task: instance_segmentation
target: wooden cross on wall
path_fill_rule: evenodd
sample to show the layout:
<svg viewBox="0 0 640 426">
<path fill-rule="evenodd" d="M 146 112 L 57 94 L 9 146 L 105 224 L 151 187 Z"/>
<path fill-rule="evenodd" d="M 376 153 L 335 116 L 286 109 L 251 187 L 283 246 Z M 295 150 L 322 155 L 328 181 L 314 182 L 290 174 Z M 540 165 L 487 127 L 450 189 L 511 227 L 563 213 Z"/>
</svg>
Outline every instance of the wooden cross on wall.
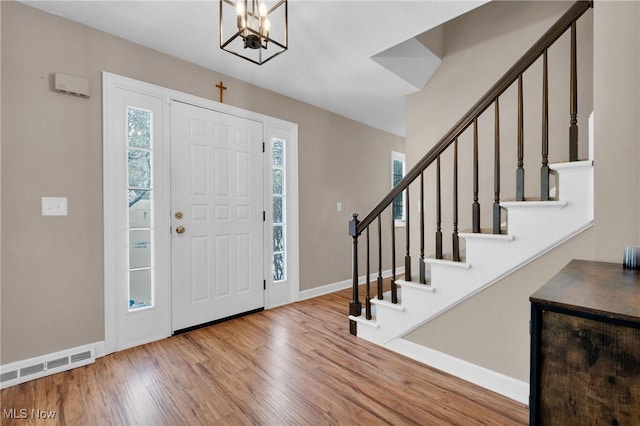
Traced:
<svg viewBox="0 0 640 426">
<path fill-rule="evenodd" d="M 227 89 L 228 88 L 224 86 L 223 81 L 221 81 L 216 85 L 215 85 L 219 90 L 219 102 L 222 103 L 223 103 L 223 91 Z"/>
</svg>

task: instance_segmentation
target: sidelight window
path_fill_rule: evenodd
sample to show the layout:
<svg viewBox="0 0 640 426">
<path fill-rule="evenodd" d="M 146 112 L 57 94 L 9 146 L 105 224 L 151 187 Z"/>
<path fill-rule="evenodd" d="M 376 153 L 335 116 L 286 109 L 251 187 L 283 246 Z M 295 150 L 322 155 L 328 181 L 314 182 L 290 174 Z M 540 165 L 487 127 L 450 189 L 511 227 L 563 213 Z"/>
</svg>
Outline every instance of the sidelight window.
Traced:
<svg viewBox="0 0 640 426">
<path fill-rule="evenodd" d="M 152 161 L 153 155 L 152 112 L 145 110 L 129 107 L 127 111 L 127 185 L 129 256 L 129 311 L 153 306 L 153 225 L 153 178 Z"/>
<path fill-rule="evenodd" d="M 271 142 L 272 176 L 273 227 L 273 282 L 286 281 L 286 200 L 286 141 L 274 138 Z"/>
</svg>

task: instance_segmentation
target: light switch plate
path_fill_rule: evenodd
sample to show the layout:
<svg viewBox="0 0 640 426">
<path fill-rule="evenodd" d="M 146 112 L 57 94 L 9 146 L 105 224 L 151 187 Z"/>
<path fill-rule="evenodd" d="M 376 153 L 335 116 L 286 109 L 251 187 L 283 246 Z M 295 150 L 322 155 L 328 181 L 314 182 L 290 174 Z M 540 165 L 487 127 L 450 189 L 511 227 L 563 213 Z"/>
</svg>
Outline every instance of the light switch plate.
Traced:
<svg viewBox="0 0 640 426">
<path fill-rule="evenodd" d="M 342 210 L 342 202 L 337 202 L 337 212 L 341 212 Z"/>
<path fill-rule="evenodd" d="M 42 197 L 42 216 L 67 216 L 67 197 Z"/>
</svg>

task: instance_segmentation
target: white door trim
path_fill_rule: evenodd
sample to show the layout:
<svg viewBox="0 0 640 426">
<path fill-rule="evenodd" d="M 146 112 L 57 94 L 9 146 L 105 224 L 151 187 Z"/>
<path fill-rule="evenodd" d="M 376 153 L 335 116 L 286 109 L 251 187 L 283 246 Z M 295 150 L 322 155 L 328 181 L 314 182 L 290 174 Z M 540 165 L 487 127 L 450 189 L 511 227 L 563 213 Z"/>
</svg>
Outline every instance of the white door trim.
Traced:
<svg viewBox="0 0 640 426">
<path fill-rule="evenodd" d="M 170 89 L 106 72 L 103 72 L 103 163 L 104 232 L 105 345 L 105 354 L 115 352 L 117 339 L 117 292 L 113 285 L 109 285 L 118 275 L 118 239 L 113 230 L 113 219 L 117 217 L 119 206 L 112 201 L 121 189 L 111 177 L 111 168 L 118 160 L 109 148 L 109 141 L 114 141 L 113 113 L 114 92 L 118 89 L 164 98 L 163 149 L 170 153 L 170 102 L 174 100 L 244 118 L 262 122 L 264 131 L 263 138 L 267 140 L 269 129 L 278 129 L 289 133 L 287 159 L 290 170 L 287 181 L 289 187 L 287 212 L 290 226 L 288 238 L 290 288 L 288 301 L 279 299 L 277 303 L 269 304 L 269 293 L 272 282 L 270 267 L 265 267 L 267 286 L 265 297 L 265 309 L 291 302 L 297 301 L 299 297 L 299 264 L 298 249 L 299 245 L 298 216 L 298 136 L 298 125 L 293 123 Z M 267 243 L 265 253 L 265 265 L 271 265 L 272 245 Z M 163 172 L 167 177 L 170 172 L 169 162 L 170 158 L 166 154 L 164 164 Z M 171 247 L 170 243 L 156 249 L 164 251 L 166 256 L 170 256 Z M 164 195 L 166 200 L 170 200 L 170 186 L 165 184 Z M 162 213 L 169 219 L 170 213 L 170 206 L 167 202 Z M 271 168 L 265 168 L 265 180 L 271 182 Z M 167 330 L 166 335 L 170 335 L 172 330 Z M 171 276 L 171 270 L 166 272 Z"/>
</svg>

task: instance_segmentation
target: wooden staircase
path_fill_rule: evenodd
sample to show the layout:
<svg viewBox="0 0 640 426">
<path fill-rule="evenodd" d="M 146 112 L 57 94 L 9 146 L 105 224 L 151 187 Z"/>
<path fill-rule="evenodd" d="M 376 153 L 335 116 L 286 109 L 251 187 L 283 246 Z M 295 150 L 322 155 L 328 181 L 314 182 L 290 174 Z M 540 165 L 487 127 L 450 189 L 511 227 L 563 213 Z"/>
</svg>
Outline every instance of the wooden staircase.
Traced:
<svg viewBox="0 0 640 426">
<path fill-rule="evenodd" d="M 374 342 L 385 345 L 473 295 L 591 226 L 593 221 L 593 160 L 578 161 L 577 82 L 577 21 L 592 6 L 591 2 L 577 1 L 557 21 L 415 165 L 395 187 L 361 221 L 356 213 L 348 225 L 353 247 L 353 270 L 352 299 L 349 305 L 350 333 Z M 569 66 L 568 163 L 549 164 L 549 96 L 547 52 L 564 33 L 570 33 Z M 539 116 L 541 120 L 541 140 L 526 142 L 539 144 L 540 166 L 532 176 L 539 176 L 539 200 L 525 197 L 523 75 L 536 62 L 541 63 L 542 112 Z M 504 201 L 501 191 L 501 144 L 500 121 L 506 115 L 500 109 L 500 99 L 511 86 L 517 94 L 517 160 L 515 164 L 515 201 Z M 471 232 L 459 232 L 458 167 L 458 140 L 473 144 L 473 167 L 467 173 L 473 180 L 472 200 L 465 200 L 462 205 L 471 205 Z M 493 173 L 494 202 L 490 207 L 492 228 L 489 232 L 482 232 L 480 218 L 481 208 L 478 195 L 480 190 L 478 150 L 481 143 L 494 152 Z M 452 195 L 453 205 L 451 222 L 453 227 L 450 257 L 445 256 L 443 247 L 441 167 L 441 156 L 451 159 L 453 182 Z M 406 224 L 404 228 L 406 243 L 403 265 L 407 280 L 399 280 L 396 255 L 395 199 L 404 193 Z M 383 293 L 382 227 L 390 226 L 390 239 L 383 241 L 391 258 L 391 291 Z M 425 217 L 425 173 L 436 176 L 427 183 L 435 185 L 435 199 L 427 202 L 435 208 L 435 217 Z M 435 223 L 435 257 L 425 257 L 425 221 Z M 478 120 L 488 114 L 494 123 L 494 138 L 479 141 Z M 366 270 L 364 302 L 360 301 L 359 270 Z M 377 282 L 369 282 L 372 261 L 377 261 Z M 363 257 L 359 251 L 359 238 L 365 239 Z M 419 218 L 410 216 L 412 201 Z M 556 188 L 552 188 L 550 177 L 555 175 Z M 413 240 L 419 241 L 419 248 L 409 246 Z M 413 263 L 417 264 L 418 272 L 411 269 Z M 371 239 L 378 244 L 371 249 Z M 466 252 L 461 250 L 461 241 L 466 247 Z"/>
<path fill-rule="evenodd" d="M 427 284 L 396 279 L 398 287 L 398 303 L 391 303 L 390 291 L 380 300 L 373 298 L 372 318 L 368 320 L 364 311 L 358 316 L 351 315 L 349 319 L 358 323 L 358 336 L 375 343 L 384 345 L 432 319 L 569 239 L 590 227 L 593 222 L 593 162 L 589 160 L 550 165 L 558 174 L 558 199 L 547 201 L 522 201 L 502 202 L 501 206 L 508 211 L 507 234 L 479 233 L 460 233 L 459 237 L 466 241 L 466 251 L 460 262 L 444 259 L 428 258 L 424 260 L 430 268 L 430 277 Z"/>
</svg>

